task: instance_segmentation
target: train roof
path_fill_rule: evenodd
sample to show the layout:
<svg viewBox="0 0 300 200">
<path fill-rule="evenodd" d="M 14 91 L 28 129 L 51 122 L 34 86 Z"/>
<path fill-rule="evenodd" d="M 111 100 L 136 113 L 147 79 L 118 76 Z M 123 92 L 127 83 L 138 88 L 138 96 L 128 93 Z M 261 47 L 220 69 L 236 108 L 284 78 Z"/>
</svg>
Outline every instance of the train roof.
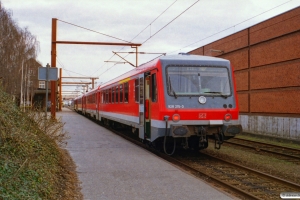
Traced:
<svg viewBox="0 0 300 200">
<path fill-rule="evenodd" d="M 204 60 L 211 61 L 209 60 L 214 61 L 228 61 L 228 60 L 221 58 L 209 56 L 198 55 L 186 54 L 179 54 L 177 55 L 171 55 L 165 56 L 158 58 L 161 60 L 187 60 L 204 61 Z"/>
<path fill-rule="evenodd" d="M 160 59 L 163 64 L 173 64 L 173 63 L 177 65 L 183 64 L 186 65 L 197 65 L 197 62 L 202 62 L 201 65 L 216 65 L 217 62 L 219 64 L 217 65 L 222 65 L 229 66 L 230 62 L 229 60 L 221 58 L 215 57 L 198 55 L 184 54 L 181 54 L 177 55 L 173 55 L 161 57 Z"/>
</svg>

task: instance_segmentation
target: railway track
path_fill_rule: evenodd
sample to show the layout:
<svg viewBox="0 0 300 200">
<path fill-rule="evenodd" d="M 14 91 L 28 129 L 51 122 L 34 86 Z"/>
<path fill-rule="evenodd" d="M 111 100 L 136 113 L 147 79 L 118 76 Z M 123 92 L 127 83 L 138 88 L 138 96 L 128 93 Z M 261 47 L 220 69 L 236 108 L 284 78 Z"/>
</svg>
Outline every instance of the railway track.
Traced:
<svg viewBox="0 0 300 200">
<path fill-rule="evenodd" d="M 232 191 L 236 194 L 238 194 L 240 198 L 253 199 L 280 199 L 280 192 L 293 191 L 300 191 L 300 185 L 263 173 L 256 170 L 239 165 L 235 163 L 232 163 L 216 157 L 206 154 L 201 154 L 194 157 L 188 157 L 184 155 L 176 155 L 174 159 L 178 160 L 181 164 L 191 168 L 199 173 L 201 173 L 219 184 L 222 188 L 224 187 Z"/>
<path fill-rule="evenodd" d="M 223 143 L 226 145 L 231 145 L 238 146 L 244 148 L 251 149 L 257 152 L 262 152 L 271 154 L 276 156 L 286 161 L 292 162 L 298 164 L 300 164 L 300 149 L 291 148 L 287 147 L 280 146 L 272 144 L 255 141 L 237 138 L 233 138 Z"/>
<path fill-rule="evenodd" d="M 241 199 L 280 199 L 280 192 L 287 192 L 300 191 L 300 185 L 264 173 L 233 163 L 221 159 L 204 153 L 193 153 L 185 151 L 180 152 L 171 157 L 164 154 L 151 147 L 140 142 L 129 136 L 131 134 L 124 134 L 117 130 L 106 127 L 113 132 L 126 139 L 148 150 L 166 160 L 199 178 L 206 181 L 227 192 Z"/>
</svg>

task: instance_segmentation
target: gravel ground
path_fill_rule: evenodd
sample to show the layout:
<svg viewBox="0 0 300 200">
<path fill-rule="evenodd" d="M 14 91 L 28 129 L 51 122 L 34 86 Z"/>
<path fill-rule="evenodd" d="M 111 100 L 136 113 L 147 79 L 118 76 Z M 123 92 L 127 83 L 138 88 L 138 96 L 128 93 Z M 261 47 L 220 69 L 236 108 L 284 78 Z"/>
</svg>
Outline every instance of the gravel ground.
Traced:
<svg viewBox="0 0 300 200">
<path fill-rule="evenodd" d="M 223 145 L 220 150 L 214 149 L 214 143 L 210 143 L 208 148 L 202 151 L 223 159 L 256 169 L 262 172 L 267 173 L 272 175 L 295 183 L 300 184 L 300 179 L 299 162 L 298 164 L 283 160 L 258 151 L 251 150 L 247 150 L 234 146 L 227 146 Z M 285 146 L 293 148 L 299 148 L 300 150 L 300 145 L 296 143 L 279 142 L 275 140 L 271 140 L 273 144 Z M 240 138 L 248 139 L 259 140 L 266 143 L 270 142 L 270 139 L 257 139 L 257 137 L 245 136 L 240 136 Z"/>
</svg>

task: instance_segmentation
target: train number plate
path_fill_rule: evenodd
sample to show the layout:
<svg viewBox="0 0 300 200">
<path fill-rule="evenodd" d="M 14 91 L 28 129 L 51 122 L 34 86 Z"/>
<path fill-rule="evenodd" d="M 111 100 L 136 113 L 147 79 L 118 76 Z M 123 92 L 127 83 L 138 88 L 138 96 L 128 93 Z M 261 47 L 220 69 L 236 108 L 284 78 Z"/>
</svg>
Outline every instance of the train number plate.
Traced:
<svg viewBox="0 0 300 200">
<path fill-rule="evenodd" d="M 168 105 L 168 108 L 184 108 L 184 105 Z"/>
</svg>

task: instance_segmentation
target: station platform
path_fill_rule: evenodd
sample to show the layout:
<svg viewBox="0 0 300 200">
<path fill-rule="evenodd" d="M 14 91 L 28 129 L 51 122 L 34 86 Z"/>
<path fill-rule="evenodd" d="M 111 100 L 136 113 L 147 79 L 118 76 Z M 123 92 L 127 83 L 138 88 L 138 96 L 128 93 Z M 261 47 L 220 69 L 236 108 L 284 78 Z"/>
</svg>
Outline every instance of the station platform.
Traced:
<svg viewBox="0 0 300 200">
<path fill-rule="evenodd" d="M 86 118 L 67 108 L 63 108 L 63 111 L 57 113 L 57 117 L 61 117 L 65 124 L 64 129 L 70 137 L 66 148 L 70 154 L 77 167 L 77 171 L 78 177 L 81 183 L 82 193 L 85 200 L 164 200 L 174 199 L 186 200 L 194 200 L 217 199 L 222 200 L 233 199 L 235 198 L 226 193 L 217 189 L 192 175 L 185 172 L 173 165 L 151 153 L 135 145 Z"/>
</svg>

